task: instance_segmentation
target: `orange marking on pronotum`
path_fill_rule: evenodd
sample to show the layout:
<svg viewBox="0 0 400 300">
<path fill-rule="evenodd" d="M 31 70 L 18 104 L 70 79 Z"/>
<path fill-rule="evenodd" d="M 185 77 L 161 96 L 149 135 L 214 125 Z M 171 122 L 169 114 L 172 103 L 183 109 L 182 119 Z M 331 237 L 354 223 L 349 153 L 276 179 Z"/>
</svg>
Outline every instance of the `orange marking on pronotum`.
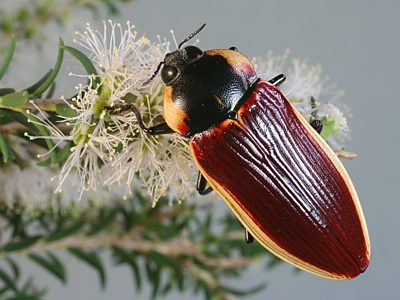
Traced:
<svg viewBox="0 0 400 300">
<path fill-rule="evenodd" d="M 188 120 L 188 115 L 179 107 L 172 100 L 172 94 L 173 88 L 170 86 L 166 86 L 164 94 L 164 116 L 168 126 L 176 132 L 184 136 L 189 130 L 188 126 L 184 120 Z"/>
</svg>

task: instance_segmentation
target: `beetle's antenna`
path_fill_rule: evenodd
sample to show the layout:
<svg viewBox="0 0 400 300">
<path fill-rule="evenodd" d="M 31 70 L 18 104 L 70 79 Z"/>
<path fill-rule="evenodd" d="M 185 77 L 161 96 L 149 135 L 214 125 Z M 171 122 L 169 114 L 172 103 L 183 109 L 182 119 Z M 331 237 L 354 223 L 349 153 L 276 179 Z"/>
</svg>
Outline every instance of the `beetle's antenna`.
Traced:
<svg viewBox="0 0 400 300">
<path fill-rule="evenodd" d="M 204 23 L 201 27 L 192 33 L 182 41 L 178 44 L 178 49 L 180 49 L 182 45 L 189 41 L 191 39 L 199 33 L 206 25 L 206 23 Z"/>
<path fill-rule="evenodd" d="M 164 62 L 162 60 L 158 65 L 155 71 L 152 75 L 148 80 L 144 82 L 142 86 L 146 86 L 148 84 L 155 78 Z"/>
<path fill-rule="evenodd" d="M 199 33 L 206 25 L 206 23 L 205 22 L 202 26 L 192 33 L 182 41 L 178 44 L 178 49 L 180 49 L 184 43 L 185 44 L 187 42 Z M 143 86 L 145 86 L 151 82 L 156 76 L 160 70 L 161 66 L 165 63 L 163 62 L 164 61 L 160 62 L 155 71 L 149 79 L 143 83 Z"/>
</svg>

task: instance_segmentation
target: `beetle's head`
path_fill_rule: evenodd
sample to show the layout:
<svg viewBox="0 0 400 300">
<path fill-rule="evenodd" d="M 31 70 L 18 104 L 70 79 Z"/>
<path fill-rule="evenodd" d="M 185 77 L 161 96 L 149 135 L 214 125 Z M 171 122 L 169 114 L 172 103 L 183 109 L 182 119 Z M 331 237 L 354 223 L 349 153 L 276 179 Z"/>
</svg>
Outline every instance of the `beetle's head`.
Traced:
<svg viewBox="0 0 400 300">
<path fill-rule="evenodd" d="M 167 54 L 162 62 L 161 77 L 166 86 L 164 96 L 164 118 L 171 129 L 184 136 L 190 136 L 208 129 L 230 116 L 236 105 L 257 78 L 255 71 L 249 60 L 235 48 L 203 51 L 197 47 L 190 46 L 180 49 L 182 42 L 176 51 Z"/>
<path fill-rule="evenodd" d="M 176 51 L 166 54 L 163 62 L 163 66 L 161 70 L 161 77 L 163 81 L 167 86 L 171 86 L 181 75 L 184 71 L 187 66 L 193 63 L 199 59 L 204 55 L 204 52 L 200 49 L 194 46 L 188 46 L 184 48 L 176 50 Z"/>
</svg>

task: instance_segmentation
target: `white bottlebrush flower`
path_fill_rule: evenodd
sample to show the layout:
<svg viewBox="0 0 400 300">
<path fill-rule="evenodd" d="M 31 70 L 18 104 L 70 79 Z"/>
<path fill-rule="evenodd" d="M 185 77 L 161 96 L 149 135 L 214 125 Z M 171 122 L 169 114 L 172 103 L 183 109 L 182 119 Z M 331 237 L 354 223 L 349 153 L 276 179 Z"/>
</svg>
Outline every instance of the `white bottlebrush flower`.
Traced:
<svg viewBox="0 0 400 300">
<path fill-rule="evenodd" d="M 64 189 L 62 193 L 56 194 L 54 192 L 58 186 L 58 181 L 51 180 L 57 175 L 55 170 L 38 166 L 36 161 L 29 155 L 29 144 L 18 138 L 9 139 L 12 144 L 13 149 L 24 162 L 23 168 L 15 164 L 8 164 L 3 167 L 0 173 L 0 202 L 7 203 L 11 206 L 16 202 L 20 202 L 25 207 L 29 209 L 34 209 L 40 207 L 45 207 L 49 204 L 57 202 L 61 203 L 62 207 L 66 207 L 80 197 L 80 193 L 78 189 L 81 180 L 74 172 L 70 174 L 65 184 L 72 188 Z M 91 191 L 84 194 L 80 203 L 84 205 L 90 200 L 100 205 L 116 198 L 120 191 L 116 189 L 112 190 L 102 189 L 95 191 Z"/>
<path fill-rule="evenodd" d="M 72 171 L 76 172 L 80 180 L 79 190 L 81 194 L 86 190 L 96 190 L 99 182 L 102 182 L 102 174 L 100 170 L 99 162 L 104 163 L 108 160 L 113 148 L 113 140 L 108 138 L 103 112 L 96 120 L 95 104 L 98 97 L 97 91 L 87 87 L 84 94 L 81 86 L 77 95 L 78 95 L 74 100 L 75 105 L 65 102 L 76 115 L 72 117 L 64 117 L 60 116 L 61 120 L 60 124 L 65 123 L 70 128 L 70 132 L 65 132 L 59 129 L 57 124 L 53 124 L 41 110 L 32 101 L 32 103 L 40 113 L 35 115 L 30 112 L 31 117 L 28 121 L 46 128 L 50 134 L 49 136 L 31 136 L 30 139 L 34 139 L 43 138 L 52 140 L 56 146 L 65 146 L 66 141 L 72 144 L 69 155 L 62 167 L 58 177 L 58 186 L 56 191 L 61 192 L 65 181 Z"/>
<path fill-rule="evenodd" d="M 327 139 L 328 143 L 332 146 L 333 149 L 341 149 L 342 147 L 341 143 L 346 139 L 350 139 L 350 130 L 348 126 L 346 118 L 343 111 L 342 111 L 336 106 L 330 103 L 324 102 L 319 105 L 317 110 L 316 115 L 318 119 L 325 120 L 326 133 L 323 137 Z"/>
<path fill-rule="evenodd" d="M 114 123 L 117 127 L 127 126 L 125 130 L 118 131 L 123 134 L 130 133 L 128 136 L 120 138 L 129 141 L 121 151 L 116 154 L 114 159 L 104 168 L 108 170 L 109 175 L 106 181 L 108 185 L 125 185 L 126 192 L 130 193 L 133 186 L 138 183 L 137 179 L 140 178 L 140 183 L 147 191 L 153 201 L 153 206 L 161 196 L 169 195 L 171 199 L 184 199 L 188 197 L 193 190 L 194 180 L 194 164 L 190 156 L 188 149 L 187 141 L 182 137 L 176 134 L 159 136 L 151 136 L 139 129 L 135 118 L 132 112 L 124 115 L 114 115 L 115 120 Z M 162 120 L 162 105 L 163 93 L 162 86 L 159 84 L 159 89 L 154 91 L 153 94 L 146 94 L 142 95 L 138 102 L 142 103 L 141 109 L 143 121 L 147 127 L 156 124 Z"/>
<path fill-rule="evenodd" d="M 122 187 L 128 194 L 133 187 L 144 187 L 151 196 L 154 204 L 162 195 L 172 195 L 178 199 L 186 198 L 192 189 L 188 187 L 193 185 L 193 162 L 188 159 L 189 155 L 187 142 L 179 135 L 159 136 L 150 136 L 140 129 L 135 115 L 128 105 L 132 103 L 140 110 L 145 126 L 157 125 L 162 119 L 162 85 L 159 78 L 155 78 L 150 85 L 143 86 L 168 51 L 169 44 L 158 39 L 158 43 L 152 43 L 143 36 L 139 36 L 128 22 L 125 30 L 121 25 L 110 22 L 104 22 L 104 33 L 92 29 L 88 24 L 85 33 L 79 33 L 77 43 L 88 51 L 88 55 L 97 70 L 100 86 L 93 89 L 91 77 L 88 85 L 78 87 L 78 93 L 73 103 L 65 102 L 74 113 L 73 117 L 61 117 L 60 124 L 52 124 L 45 114 L 36 107 L 39 113 L 30 120 L 46 127 L 51 135 L 31 138 L 41 138 L 52 139 L 58 147 L 67 141 L 73 144 L 71 151 L 58 176 L 59 190 L 65 184 L 65 180 L 73 173 L 77 173 L 81 181 L 79 189 L 81 193 L 88 190 L 95 190 L 99 187 L 108 187 L 112 189 Z M 71 128 L 69 132 L 65 130 L 61 131 L 58 127 L 63 122 Z M 76 75 L 82 77 L 90 77 L 83 75 Z"/>
<path fill-rule="evenodd" d="M 286 74 L 286 81 L 279 87 L 282 91 L 306 119 L 310 121 L 316 118 L 320 119 L 324 125 L 324 129 L 322 135 L 335 150 L 341 147 L 340 142 L 350 137 L 350 133 L 345 115 L 348 109 L 343 104 L 341 109 L 337 106 L 338 100 L 343 94 L 343 91 L 337 89 L 335 84 L 331 84 L 328 77 L 322 77 L 322 69 L 320 65 L 311 65 L 306 61 L 298 59 L 293 59 L 288 67 L 287 60 L 289 51 L 287 50 L 281 55 L 275 55 L 270 51 L 265 59 L 257 59 L 256 68 L 258 73 L 261 78 L 270 79 L 281 73 Z"/>
<path fill-rule="evenodd" d="M 122 100 L 128 91 L 134 95 L 139 96 L 141 92 L 150 92 L 160 81 L 155 79 L 150 86 L 143 87 L 143 83 L 147 81 L 154 71 L 156 67 L 164 58 L 165 54 L 169 52 L 169 44 L 166 40 L 162 41 L 158 36 L 158 41 L 154 43 L 144 36 L 139 36 L 134 26 L 128 20 L 125 30 L 120 23 L 114 23 L 110 20 L 107 22 L 103 21 L 103 32 L 93 29 L 88 23 L 85 31 L 82 33 L 77 32 L 78 38 L 74 40 L 77 44 L 86 49 L 88 56 L 96 68 L 100 78 L 106 81 L 102 84 L 107 86 L 111 90 L 110 105 Z"/>
</svg>

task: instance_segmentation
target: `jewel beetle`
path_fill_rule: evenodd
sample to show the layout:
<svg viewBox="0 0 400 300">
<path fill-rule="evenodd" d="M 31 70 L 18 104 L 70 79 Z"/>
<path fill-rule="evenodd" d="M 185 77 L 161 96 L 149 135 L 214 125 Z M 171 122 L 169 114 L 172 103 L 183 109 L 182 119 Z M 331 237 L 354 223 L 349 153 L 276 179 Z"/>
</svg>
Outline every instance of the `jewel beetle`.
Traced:
<svg viewBox="0 0 400 300">
<path fill-rule="evenodd" d="M 332 279 L 351 279 L 365 271 L 370 261 L 370 246 L 369 237 L 362 209 L 356 191 L 348 174 L 336 155 L 319 135 L 323 125 L 318 120 L 308 123 L 277 87 L 286 79 L 282 74 L 268 81 L 259 78 L 249 60 L 234 47 L 204 51 L 194 46 L 181 47 L 203 28 L 205 24 L 179 44 L 177 50 L 167 54 L 149 81 L 160 72 L 165 85 L 164 100 L 164 112 L 165 122 L 149 128 L 144 126 L 138 108 L 132 106 L 140 127 L 147 133 L 155 135 L 177 133 L 188 138 L 192 156 L 200 171 L 196 189 L 202 194 L 215 190 L 223 198 L 246 229 L 246 240 L 250 243 L 253 237 L 264 247 L 275 255 L 299 268 L 320 276 Z"/>
</svg>

